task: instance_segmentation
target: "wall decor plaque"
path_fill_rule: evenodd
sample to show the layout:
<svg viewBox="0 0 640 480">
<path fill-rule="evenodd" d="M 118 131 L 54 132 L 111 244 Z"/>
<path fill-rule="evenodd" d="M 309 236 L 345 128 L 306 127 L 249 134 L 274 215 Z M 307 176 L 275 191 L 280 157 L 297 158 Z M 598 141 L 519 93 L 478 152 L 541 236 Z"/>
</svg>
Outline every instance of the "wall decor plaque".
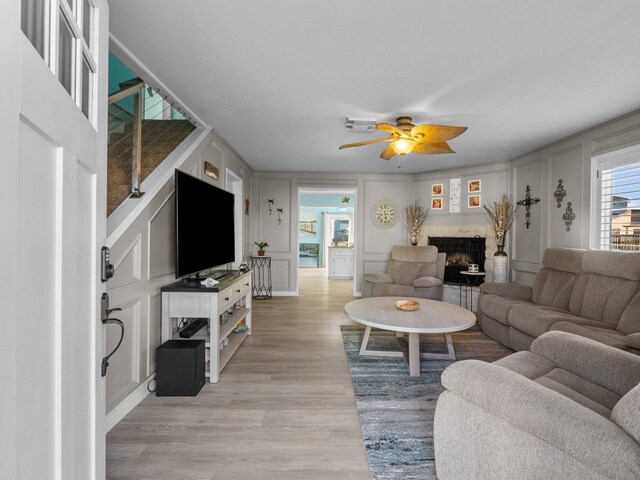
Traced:
<svg viewBox="0 0 640 480">
<path fill-rule="evenodd" d="M 555 193 L 554 191 L 554 196 L 557 203 L 557 208 L 560 208 L 561 206 L 562 201 L 566 195 L 566 191 L 564 188 L 562 179 L 560 179 L 559 178 L 557 187 Z"/>
<path fill-rule="evenodd" d="M 567 202 L 567 206 L 566 207 L 565 212 L 562 217 L 566 227 L 566 231 L 569 232 L 571 228 L 572 222 L 575 220 L 576 216 L 572 208 L 572 204 L 571 202 Z"/>
<path fill-rule="evenodd" d="M 219 171 L 217 167 L 211 163 L 205 160 L 204 165 L 204 174 L 216 180 L 218 180 L 219 176 Z"/>
</svg>

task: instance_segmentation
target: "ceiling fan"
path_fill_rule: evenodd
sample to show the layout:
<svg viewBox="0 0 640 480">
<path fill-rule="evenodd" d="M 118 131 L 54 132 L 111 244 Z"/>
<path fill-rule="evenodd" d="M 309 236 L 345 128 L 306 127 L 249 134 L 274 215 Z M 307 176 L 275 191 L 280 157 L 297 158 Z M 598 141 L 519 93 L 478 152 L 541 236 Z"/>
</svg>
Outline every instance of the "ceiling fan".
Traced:
<svg viewBox="0 0 640 480">
<path fill-rule="evenodd" d="M 367 141 L 341 145 L 339 149 L 347 148 L 380 143 L 391 143 L 382 152 L 380 157 L 389 161 L 395 154 L 404 155 L 411 152 L 422 154 L 434 154 L 455 153 L 446 142 L 467 131 L 467 127 L 461 127 L 423 124 L 414 125 L 410 116 L 401 116 L 396 119 L 396 125 L 384 123 L 376 123 L 375 129 L 389 132 L 391 136 Z"/>
</svg>

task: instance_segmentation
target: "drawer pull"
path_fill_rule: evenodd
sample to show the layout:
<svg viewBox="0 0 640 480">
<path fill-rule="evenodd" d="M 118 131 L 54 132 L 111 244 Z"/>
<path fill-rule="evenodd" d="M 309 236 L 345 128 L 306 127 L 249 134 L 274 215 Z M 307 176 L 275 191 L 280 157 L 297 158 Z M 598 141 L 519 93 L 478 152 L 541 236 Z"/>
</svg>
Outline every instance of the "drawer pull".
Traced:
<svg viewBox="0 0 640 480">
<path fill-rule="evenodd" d="M 229 297 L 227 297 L 229 296 L 225 297 L 225 301 L 229 301 Z"/>
</svg>

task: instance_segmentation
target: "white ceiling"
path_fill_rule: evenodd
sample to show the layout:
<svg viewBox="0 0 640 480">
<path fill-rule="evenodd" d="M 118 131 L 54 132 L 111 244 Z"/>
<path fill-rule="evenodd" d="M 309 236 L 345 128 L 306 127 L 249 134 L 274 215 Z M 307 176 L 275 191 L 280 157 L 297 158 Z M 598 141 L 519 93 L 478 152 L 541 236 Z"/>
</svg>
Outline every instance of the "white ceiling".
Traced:
<svg viewBox="0 0 640 480">
<path fill-rule="evenodd" d="M 469 131 L 449 143 L 457 154 L 429 156 L 410 154 L 402 158 L 404 172 L 420 172 L 464 166 L 502 162 L 640 107 L 640 0 L 495 0 L 491 1 L 455 0 L 323 0 L 312 2 L 297 0 L 134 0 L 110 0 L 111 33 L 205 123 L 219 132 L 254 169 L 263 171 L 354 172 L 399 173 L 397 157 L 388 162 L 377 157 L 385 146 L 375 145 L 338 151 L 339 145 L 383 136 L 383 132 L 351 132 L 343 129 L 344 116 L 378 116 L 380 121 L 393 123 L 400 114 L 412 115 L 415 122 L 467 126 Z"/>
</svg>

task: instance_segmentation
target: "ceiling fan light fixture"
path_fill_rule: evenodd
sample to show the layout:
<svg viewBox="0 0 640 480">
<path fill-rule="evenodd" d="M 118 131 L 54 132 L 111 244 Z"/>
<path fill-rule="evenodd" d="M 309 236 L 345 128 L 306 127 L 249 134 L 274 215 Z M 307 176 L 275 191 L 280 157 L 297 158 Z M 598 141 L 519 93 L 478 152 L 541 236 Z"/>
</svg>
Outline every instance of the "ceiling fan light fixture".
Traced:
<svg viewBox="0 0 640 480">
<path fill-rule="evenodd" d="M 401 155 L 405 155 L 409 153 L 413 150 L 416 145 L 416 143 L 413 139 L 401 138 L 391 143 L 391 147 L 397 154 Z"/>
</svg>

